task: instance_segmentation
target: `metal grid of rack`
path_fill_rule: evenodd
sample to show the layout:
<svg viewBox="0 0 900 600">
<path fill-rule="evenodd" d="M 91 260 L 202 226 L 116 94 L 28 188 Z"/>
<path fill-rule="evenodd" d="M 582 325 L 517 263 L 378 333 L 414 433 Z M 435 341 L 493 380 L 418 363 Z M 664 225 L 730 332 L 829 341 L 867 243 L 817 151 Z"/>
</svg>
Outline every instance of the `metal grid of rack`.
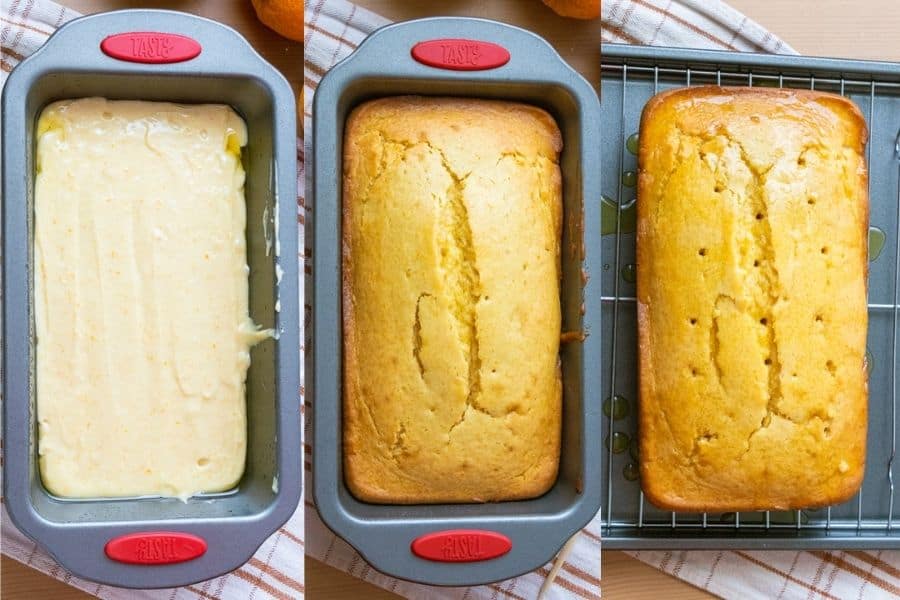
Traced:
<svg viewBox="0 0 900 600">
<path fill-rule="evenodd" d="M 877 63 L 604 45 L 601 77 L 603 150 L 602 158 L 603 200 L 611 221 L 604 225 L 604 271 L 602 275 L 606 387 L 604 393 L 604 501 L 601 524 L 606 548 L 701 548 L 900 547 L 900 523 L 895 523 L 894 459 L 897 447 L 897 408 L 900 373 L 900 133 L 900 64 Z M 637 168 L 634 143 L 643 106 L 653 95 L 670 88 L 709 84 L 801 88 L 838 92 L 857 103 L 867 120 L 871 137 L 867 149 L 872 226 L 879 230 L 883 249 L 870 265 L 869 304 L 870 419 L 865 480 L 857 496 L 847 503 L 815 511 L 732 513 L 677 513 L 658 510 L 645 500 L 637 477 L 636 420 L 633 408 L 637 400 L 637 353 L 634 281 L 634 185 Z"/>
</svg>

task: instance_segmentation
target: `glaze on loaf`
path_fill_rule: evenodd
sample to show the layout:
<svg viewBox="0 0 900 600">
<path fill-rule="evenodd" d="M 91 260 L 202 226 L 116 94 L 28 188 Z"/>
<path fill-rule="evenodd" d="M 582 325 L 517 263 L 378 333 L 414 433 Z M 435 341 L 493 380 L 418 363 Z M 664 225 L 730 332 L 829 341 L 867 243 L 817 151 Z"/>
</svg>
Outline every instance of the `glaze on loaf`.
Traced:
<svg viewBox="0 0 900 600">
<path fill-rule="evenodd" d="M 786 510 L 829 505 L 848 500 L 860 486 L 864 470 L 867 418 L 867 374 L 865 365 L 868 204 L 864 150 L 868 134 L 864 119 L 852 101 L 832 94 L 797 90 L 701 87 L 669 91 L 653 98 L 643 112 L 640 132 L 637 242 L 638 266 L 637 286 L 640 356 L 640 449 L 642 486 L 649 500 L 662 509 L 688 511 Z"/>
<path fill-rule="evenodd" d="M 343 173 L 343 436 L 345 481 L 354 495 L 363 501 L 398 504 L 495 501 L 530 498 L 544 493 L 557 479 L 561 426 L 561 380 L 558 356 L 560 332 L 560 286 L 561 178 L 558 163 L 562 137 L 552 117 L 541 109 L 518 103 L 456 98 L 392 97 L 367 102 L 352 111 L 345 129 Z"/>
</svg>

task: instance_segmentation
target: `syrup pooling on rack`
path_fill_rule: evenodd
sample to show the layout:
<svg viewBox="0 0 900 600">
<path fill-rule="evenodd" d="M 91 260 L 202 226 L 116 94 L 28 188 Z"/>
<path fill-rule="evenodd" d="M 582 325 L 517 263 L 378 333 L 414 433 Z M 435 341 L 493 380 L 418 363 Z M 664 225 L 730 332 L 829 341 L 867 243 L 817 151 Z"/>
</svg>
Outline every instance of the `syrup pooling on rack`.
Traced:
<svg viewBox="0 0 900 600">
<path fill-rule="evenodd" d="M 869 230 L 868 244 L 869 246 L 869 258 L 870 262 L 876 261 L 882 253 L 886 240 L 886 235 L 883 230 L 875 226 L 871 226 Z"/>
<path fill-rule="evenodd" d="M 619 211 L 619 207 L 616 202 L 606 196 L 601 196 L 601 235 L 614 235 L 617 231 L 617 219 Z M 621 212 L 620 233 L 625 234 L 634 233 L 636 225 L 636 201 L 632 200 L 622 205 Z"/>
<path fill-rule="evenodd" d="M 616 431 L 612 435 L 612 440 L 608 435 L 605 442 L 606 447 L 612 454 L 620 454 L 624 452 L 628 449 L 631 439 L 629 435 L 625 433 Z"/>
<path fill-rule="evenodd" d="M 603 415 L 618 420 L 623 419 L 629 415 L 631 411 L 628 399 L 620 395 L 618 395 L 606 399 L 603 404 Z"/>
<path fill-rule="evenodd" d="M 626 480 L 631 481 L 637 481 L 639 478 L 639 468 L 636 463 L 632 462 L 628 462 L 623 469 L 623 475 Z"/>
<path fill-rule="evenodd" d="M 626 141 L 626 150 L 633 155 L 637 155 L 639 146 L 639 134 L 636 132 L 629 136 Z"/>
</svg>

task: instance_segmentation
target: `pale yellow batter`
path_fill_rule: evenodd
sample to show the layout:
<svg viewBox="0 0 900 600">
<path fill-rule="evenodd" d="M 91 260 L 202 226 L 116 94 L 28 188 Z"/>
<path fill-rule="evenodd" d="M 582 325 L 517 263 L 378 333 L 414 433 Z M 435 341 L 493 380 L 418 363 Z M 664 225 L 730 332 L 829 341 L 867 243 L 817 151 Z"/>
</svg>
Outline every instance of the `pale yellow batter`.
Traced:
<svg viewBox="0 0 900 600">
<path fill-rule="evenodd" d="M 37 171 L 35 185 L 34 303 L 37 340 L 37 401 L 40 465 L 44 485 L 54 494 L 67 497 L 97 497 L 157 495 L 185 498 L 199 492 L 223 491 L 233 487 L 243 474 L 246 445 L 246 412 L 244 390 L 250 347 L 271 332 L 259 331 L 248 316 L 248 273 L 245 242 L 246 212 L 240 149 L 248 141 L 245 123 L 231 108 L 221 105 L 183 105 L 91 98 L 53 103 L 42 112 L 37 128 Z"/>
</svg>

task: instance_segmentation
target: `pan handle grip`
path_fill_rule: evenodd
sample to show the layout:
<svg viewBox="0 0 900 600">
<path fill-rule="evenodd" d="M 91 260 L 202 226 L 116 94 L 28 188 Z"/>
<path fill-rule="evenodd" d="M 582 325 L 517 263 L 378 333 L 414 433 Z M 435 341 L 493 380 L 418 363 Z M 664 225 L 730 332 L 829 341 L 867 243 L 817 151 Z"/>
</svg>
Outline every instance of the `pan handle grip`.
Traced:
<svg viewBox="0 0 900 600">
<path fill-rule="evenodd" d="M 160 32 L 136 31 L 115 34 L 104 38 L 100 45 L 102 52 L 115 59 L 130 62 L 149 64 L 157 64 L 174 63 L 192 60 L 202 52 L 202 45 L 192 38 L 184 35 Z"/>
<path fill-rule="evenodd" d="M 479 40 L 456 38 L 445 38 L 419 42 L 412 47 L 411 54 L 416 61 L 430 67 L 456 71 L 478 71 L 498 68 L 509 62 L 510 54 L 508 50 L 499 44 Z"/>
<path fill-rule="evenodd" d="M 139 565 L 154 565 L 178 563 L 193 560 L 205 554 L 207 547 L 206 541 L 201 537 L 188 533 L 173 531 L 157 531 L 127 534 L 110 539 L 104 547 L 105 554 L 111 559 L 118 562 Z"/>
<path fill-rule="evenodd" d="M 417 537 L 410 545 L 411 552 L 422 559 L 439 562 L 472 562 L 489 560 L 502 556 L 510 551 L 512 547 L 512 541 L 506 536 L 497 532 L 481 529 L 458 529 L 438 531 Z"/>
<path fill-rule="evenodd" d="M 93 71 L 108 74 L 141 74 L 146 73 L 205 77 L 211 75 L 234 76 L 253 76 L 269 66 L 244 37 L 228 26 L 208 19 L 178 11 L 147 9 L 125 9 L 80 17 L 60 27 L 45 45 L 22 63 L 24 70 L 58 71 L 63 70 Z"/>
</svg>

